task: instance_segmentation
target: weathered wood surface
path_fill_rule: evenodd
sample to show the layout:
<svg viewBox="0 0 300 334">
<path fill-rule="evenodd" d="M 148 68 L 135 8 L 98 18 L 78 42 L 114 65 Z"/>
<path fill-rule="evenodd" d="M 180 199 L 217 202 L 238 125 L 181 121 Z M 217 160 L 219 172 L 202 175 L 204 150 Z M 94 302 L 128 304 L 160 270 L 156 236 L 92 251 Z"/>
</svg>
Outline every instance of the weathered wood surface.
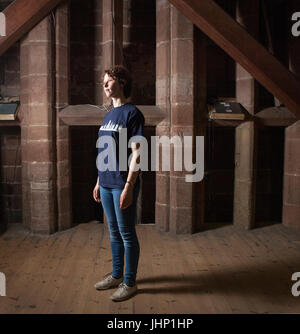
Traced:
<svg viewBox="0 0 300 334">
<path fill-rule="evenodd" d="M 137 230 L 141 247 L 141 255 L 137 280 L 139 291 L 135 297 L 122 303 L 114 303 L 108 298 L 114 290 L 96 291 L 92 285 L 111 271 L 111 256 L 108 231 L 106 225 L 90 222 L 50 236 L 37 236 L 23 230 L 20 225 L 11 226 L 0 238 L 0 271 L 5 273 L 7 285 L 7 297 L 1 297 L 0 313 L 102 313 L 106 314 L 135 313 L 272 313 L 300 313 L 300 300 L 291 294 L 291 275 L 299 270 L 300 256 L 300 231 L 289 229 L 279 224 L 248 231 L 229 225 L 187 236 L 174 236 L 158 232 L 153 225 L 138 225 Z"/>
<path fill-rule="evenodd" d="M 6 36 L 0 36 L 0 56 L 12 45 L 28 32 L 53 9 L 63 0 L 16 0 L 9 5 L 3 12 L 6 18 Z"/>
<path fill-rule="evenodd" d="M 71 105 L 63 109 L 59 114 L 60 119 L 66 124 L 71 126 L 82 125 L 91 125 L 99 126 L 102 122 L 105 116 L 109 109 L 108 107 L 99 106 L 86 104 L 87 105 Z M 165 114 L 160 110 L 160 108 L 154 105 L 153 106 L 143 105 L 138 105 L 137 107 L 143 114 L 145 118 L 145 126 L 155 126 L 165 118 Z"/>
<path fill-rule="evenodd" d="M 255 115 L 255 120 L 257 124 L 264 126 L 285 126 L 287 127 L 291 125 L 296 122 L 298 121 L 297 117 L 293 114 L 286 108 L 282 107 L 271 107 L 262 110 L 256 114 Z"/>
</svg>

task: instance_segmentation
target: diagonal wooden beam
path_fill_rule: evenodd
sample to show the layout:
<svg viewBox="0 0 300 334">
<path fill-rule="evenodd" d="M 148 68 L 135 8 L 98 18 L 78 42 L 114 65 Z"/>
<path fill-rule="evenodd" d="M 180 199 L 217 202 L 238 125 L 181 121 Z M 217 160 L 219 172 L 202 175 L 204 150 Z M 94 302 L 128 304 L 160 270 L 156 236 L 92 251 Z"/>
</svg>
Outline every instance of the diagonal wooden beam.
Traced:
<svg viewBox="0 0 300 334">
<path fill-rule="evenodd" d="M 54 8 L 64 0 L 16 0 L 7 7 L 3 12 L 5 16 L 6 20 L 6 36 L 1 36 L 0 39 L 0 56 L 12 45 L 21 38 L 24 34 L 28 32 Z"/>
<path fill-rule="evenodd" d="M 242 66 L 258 81 L 284 104 L 298 118 L 300 118 L 300 81 L 288 70 L 258 42 L 240 25 L 229 15 L 223 10 L 212 0 L 168 0 L 218 45 Z"/>
</svg>

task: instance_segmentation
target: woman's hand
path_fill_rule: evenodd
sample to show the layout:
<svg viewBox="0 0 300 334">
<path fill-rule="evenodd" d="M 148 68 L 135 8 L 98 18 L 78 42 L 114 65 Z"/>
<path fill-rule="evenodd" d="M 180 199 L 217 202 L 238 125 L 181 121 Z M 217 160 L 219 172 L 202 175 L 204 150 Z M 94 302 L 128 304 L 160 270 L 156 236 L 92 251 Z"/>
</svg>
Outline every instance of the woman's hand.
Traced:
<svg viewBox="0 0 300 334">
<path fill-rule="evenodd" d="M 132 203 L 133 199 L 133 186 L 127 183 L 126 184 L 121 194 L 120 199 L 120 209 L 125 209 L 129 207 Z"/>
<path fill-rule="evenodd" d="M 95 201 L 99 203 L 100 201 L 101 203 L 100 192 L 100 188 L 98 183 L 97 183 L 94 188 L 93 193 L 93 197 Z"/>
</svg>

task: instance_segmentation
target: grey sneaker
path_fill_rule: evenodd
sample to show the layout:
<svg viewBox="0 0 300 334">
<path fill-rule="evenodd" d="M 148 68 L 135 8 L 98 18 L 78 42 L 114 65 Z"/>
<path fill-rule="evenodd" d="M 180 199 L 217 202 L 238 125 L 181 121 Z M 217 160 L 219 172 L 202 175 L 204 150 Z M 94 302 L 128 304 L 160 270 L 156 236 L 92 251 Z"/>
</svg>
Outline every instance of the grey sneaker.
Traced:
<svg viewBox="0 0 300 334">
<path fill-rule="evenodd" d="M 123 277 L 122 277 L 118 279 L 115 278 L 111 275 L 109 275 L 106 277 L 101 281 L 96 283 L 94 286 L 97 290 L 103 290 L 116 287 L 123 281 Z"/>
<path fill-rule="evenodd" d="M 136 285 L 132 287 L 128 286 L 124 283 L 120 283 L 119 287 L 115 293 L 110 296 L 110 299 L 116 302 L 121 301 L 123 301 L 130 298 L 131 297 L 137 292 L 137 285 Z"/>
</svg>

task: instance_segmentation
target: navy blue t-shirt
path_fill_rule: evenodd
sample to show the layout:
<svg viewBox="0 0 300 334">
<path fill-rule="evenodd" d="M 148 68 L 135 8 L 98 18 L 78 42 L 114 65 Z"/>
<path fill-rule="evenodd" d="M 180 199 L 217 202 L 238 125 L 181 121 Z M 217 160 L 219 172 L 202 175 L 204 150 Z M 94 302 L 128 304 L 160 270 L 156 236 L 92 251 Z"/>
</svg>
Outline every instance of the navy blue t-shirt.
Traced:
<svg viewBox="0 0 300 334">
<path fill-rule="evenodd" d="M 121 106 L 113 108 L 110 112 L 107 113 L 99 130 L 97 143 L 98 151 L 97 164 L 99 180 L 99 184 L 104 187 L 123 189 L 127 179 L 129 167 L 128 164 L 128 158 L 132 152 L 131 148 L 128 148 L 128 143 L 131 137 L 136 136 L 142 136 L 145 120 L 143 115 L 140 110 L 130 103 L 127 103 Z M 123 158 L 123 162 L 119 161 L 119 151 L 122 150 L 123 156 L 126 149 L 127 151 L 126 167 L 124 164 L 125 160 Z M 124 129 L 127 129 L 127 142 L 124 141 Z M 140 182 L 138 177 L 136 182 Z M 114 165 L 114 169 L 110 167 Z"/>
</svg>

